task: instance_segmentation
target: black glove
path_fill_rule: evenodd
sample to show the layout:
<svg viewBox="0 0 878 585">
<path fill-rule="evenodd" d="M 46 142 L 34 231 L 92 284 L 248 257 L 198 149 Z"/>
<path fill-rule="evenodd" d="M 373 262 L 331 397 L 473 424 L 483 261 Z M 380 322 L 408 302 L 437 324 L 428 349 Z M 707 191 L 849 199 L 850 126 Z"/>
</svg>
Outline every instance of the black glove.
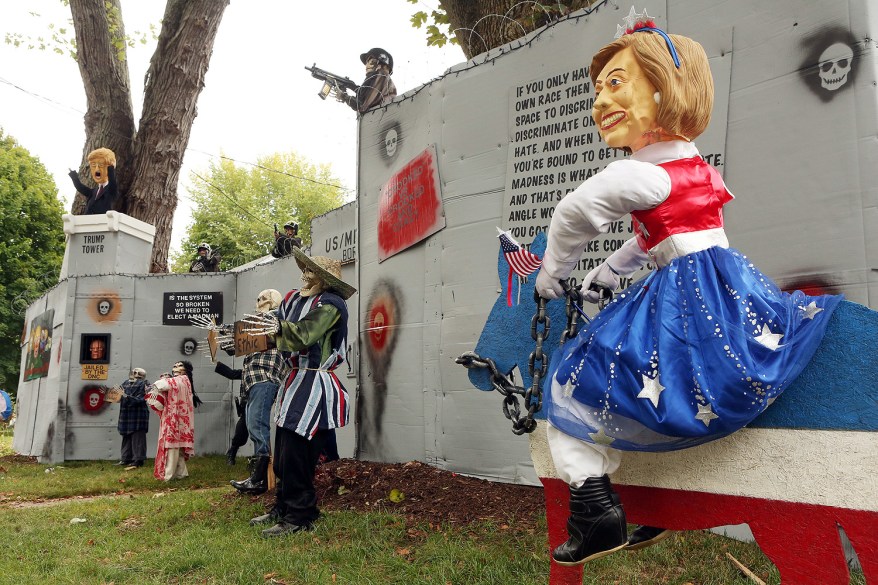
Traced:
<svg viewBox="0 0 878 585">
<path fill-rule="evenodd" d="M 74 180 L 78 179 L 78 171 L 74 170 L 71 169 L 68 174 L 69 177 Z"/>
</svg>

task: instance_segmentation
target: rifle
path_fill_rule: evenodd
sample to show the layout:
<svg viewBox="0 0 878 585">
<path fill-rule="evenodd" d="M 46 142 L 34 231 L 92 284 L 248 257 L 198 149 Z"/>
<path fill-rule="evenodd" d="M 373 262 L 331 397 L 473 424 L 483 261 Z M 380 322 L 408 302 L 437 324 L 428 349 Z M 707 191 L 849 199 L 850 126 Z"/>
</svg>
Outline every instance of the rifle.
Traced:
<svg viewBox="0 0 878 585">
<path fill-rule="evenodd" d="M 316 63 L 310 68 L 306 66 L 305 69 L 311 72 L 312 77 L 323 81 L 324 85 L 318 94 L 320 98 L 325 100 L 333 88 L 341 92 L 344 92 L 349 89 L 355 93 L 358 88 L 357 84 L 347 77 L 342 77 L 316 67 Z"/>
</svg>

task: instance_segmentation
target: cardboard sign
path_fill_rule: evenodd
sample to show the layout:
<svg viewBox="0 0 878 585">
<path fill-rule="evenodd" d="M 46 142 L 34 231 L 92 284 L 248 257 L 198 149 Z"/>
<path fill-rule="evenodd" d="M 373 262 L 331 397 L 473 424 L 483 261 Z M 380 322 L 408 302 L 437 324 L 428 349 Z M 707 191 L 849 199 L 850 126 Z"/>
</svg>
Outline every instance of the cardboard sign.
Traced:
<svg viewBox="0 0 878 585">
<path fill-rule="evenodd" d="M 239 320 L 234 323 L 234 333 L 235 357 L 238 357 L 269 349 L 268 336 L 264 335 L 252 335 L 244 331 L 244 329 L 255 327 L 252 325 Z"/>
<path fill-rule="evenodd" d="M 214 364 L 216 361 L 216 355 L 218 347 L 217 336 L 216 331 L 210 330 L 207 336 L 207 340 L 211 358 L 211 360 Z"/>
<path fill-rule="evenodd" d="M 86 380 L 108 380 L 108 364 L 82 364 L 82 375 L 81 379 Z"/>
</svg>

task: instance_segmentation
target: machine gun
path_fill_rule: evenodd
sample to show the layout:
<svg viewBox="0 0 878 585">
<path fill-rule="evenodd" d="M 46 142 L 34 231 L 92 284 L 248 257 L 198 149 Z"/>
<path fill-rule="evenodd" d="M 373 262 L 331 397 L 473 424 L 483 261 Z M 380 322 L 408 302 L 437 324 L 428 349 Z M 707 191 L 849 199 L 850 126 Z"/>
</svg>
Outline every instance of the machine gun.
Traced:
<svg viewBox="0 0 878 585">
<path fill-rule="evenodd" d="M 343 92 L 349 89 L 355 93 L 358 88 L 357 84 L 347 77 L 342 77 L 316 67 L 316 62 L 311 68 L 305 67 L 306 70 L 310 71 L 312 76 L 317 79 L 321 80 L 325 83 L 318 94 L 320 98 L 325 100 L 333 88 L 341 92 Z"/>
</svg>

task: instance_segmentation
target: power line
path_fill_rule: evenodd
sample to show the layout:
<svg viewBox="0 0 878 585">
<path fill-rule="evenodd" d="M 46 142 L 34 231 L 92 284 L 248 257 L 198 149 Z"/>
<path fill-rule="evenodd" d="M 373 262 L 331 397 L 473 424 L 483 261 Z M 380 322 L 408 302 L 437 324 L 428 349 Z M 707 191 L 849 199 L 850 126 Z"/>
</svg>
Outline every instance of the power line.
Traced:
<svg viewBox="0 0 878 585">
<path fill-rule="evenodd" d="M 214 159 L 223 159 L 244 165 L 248 165 L 271 172 L 313 183 L 339 189 L 347 194 L 355 190 L 338 184 L 330 183 L 292 174 L 281 170 L 268 167 L 260 164 L 247 161 L 243 161 L 223 155 L 218 156 L 204 151 L 193 148 L 187 146 L 184 150 L 190 152 L 201 154 Z M 83 111 L 26 89 L 0 76 L 0 82 L 16 89 L 32 97 L 45 102 L 51 105 L 83 115 L 86 115 Z M 131 140 L 131 138 L 114 132 L 110 133 L 117 137 Z"/>
</svg>

